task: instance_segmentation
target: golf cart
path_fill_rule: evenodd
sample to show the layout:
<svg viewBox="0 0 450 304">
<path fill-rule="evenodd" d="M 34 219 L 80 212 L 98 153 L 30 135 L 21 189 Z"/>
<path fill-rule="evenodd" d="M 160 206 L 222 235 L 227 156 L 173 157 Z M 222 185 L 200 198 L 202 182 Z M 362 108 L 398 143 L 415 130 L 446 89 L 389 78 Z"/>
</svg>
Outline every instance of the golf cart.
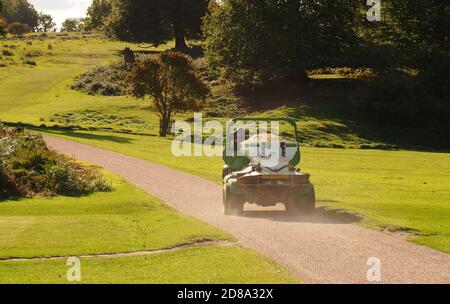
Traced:
<svg viewBox="0 0 450 304">
<path fill-rule="evenodd" d="M 300 213 L 312 213 L 315 209 L 315 190 L 310 181 L 310 175 L 302 172 L 296 168 L 301 158 L 296 123 L 292 118 L 238 118 L 230 121 L 227 128 L 226 145 L 223 157 L 225 164 L 223 171 L 223 194 L 224 214 L 229 215 L 237 215 L 242 214 L 245 202 L 265 207 L 274 206 L 278 203 L 283 203 L 287 212 Z M 238 126 L 247 125 L 252 122 L 257 125 L 257 131 L 244 128 Z M 269 123 L 271 127 L 275 124 L 277 130 L 268 128 Z"/>
</svg>

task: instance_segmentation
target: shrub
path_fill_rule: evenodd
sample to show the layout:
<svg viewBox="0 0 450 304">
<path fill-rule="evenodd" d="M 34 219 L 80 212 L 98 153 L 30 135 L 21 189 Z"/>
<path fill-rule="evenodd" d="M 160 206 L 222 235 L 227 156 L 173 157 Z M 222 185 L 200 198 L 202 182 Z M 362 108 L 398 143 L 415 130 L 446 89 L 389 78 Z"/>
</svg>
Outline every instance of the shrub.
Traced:
<svg viewBox="0 0 450 304">
<path fill-rule="evenodd" d="M 71 87 L 72 89 L 84 92 L 89 94 L 96 95 L 96 94 L 108 96 L 121 96 L 125 95 L 126 89 L 126 85 L 125 81 L 127 72 L 125 64 L 120 63 L 116 63 L 106 66 L 99 66 L 77 77 L 76 81 Z"/>
<path fill-rule="evenodd" d="M 27 65 L 36 66 L 37 66 L 37 63 L 35 61 L 31 60 L 25 60 L 23 63 Z"/>
<path fill-rule="evenodd" d="M 102 176 L 99 172 L 91 168 L 84 167 L 75 161 L 52 150 L 48 149 L 42 137 L 25 132 L 19 132 L 17 129 L 0 126 L 0 155 L 2 158 L 0 164 L 0 195 L 12 195 L 17 194 L 29 196 L 36 194 L 41 194 L 50 196 L 55 195 L 64 195 L 73 196 L 84 195 L 99 191 L 109 191 L 111 188 L 109 181 Z"/>
<path fill-rule="evenodd" d="M 2 55 L 7 56 L 9 57 L 14 55 L 14 53 L 10 51 L 5 49 L 5 50 L 2 51 Z"/>
<path fill-rule="evenodd" d="M 32 30 L 29 25 L 20 23 L 19 22 L 15 22 L 8 25 L 8 32 L 16 36 L 17 37 L 24 37 L 22 36 L 26 33 L 32 32 L 30 31 Z"/>
</svg>

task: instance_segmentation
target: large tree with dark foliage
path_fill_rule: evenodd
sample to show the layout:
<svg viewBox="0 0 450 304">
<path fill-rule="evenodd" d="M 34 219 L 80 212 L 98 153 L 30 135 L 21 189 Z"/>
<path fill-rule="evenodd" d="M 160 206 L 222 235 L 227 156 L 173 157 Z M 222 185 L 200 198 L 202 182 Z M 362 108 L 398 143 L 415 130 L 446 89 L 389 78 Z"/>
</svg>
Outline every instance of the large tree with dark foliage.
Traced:
<svg viewBox="0 0 450 304">
<path fill-rule="evenodd" d="M 86 25 L 86 30 L 98 30 L 103 29 L 106 20 L 111 13 L 112 6 L 111 4 L 112 0 L 94 0 L 89 7 L 87 12 Z"/>
<path fill-rule="evenodd" d="M 357 29 L 364 16 L 361 12 L 361 2 L 350 0 L 322 1 L 312 0 L 287 0 L 283 1 L 273 0 L 224 0 L 219 3 L 211 1 L 209 13 L 205 19 L 204 31 L 206 38 L 206 55 L 210 66 L 225 71 L 225 76 L 236 83 L 247 84 L 258 84 L 275 79 L 294 80 L 301 80 L 306 78 L 305 69 L 314 67 L 331 65 L 338 61 L 358 43 Z"/>
<path fill-rule="evenodd" d="M 33 5 L 26 0 L 2 0 L 3 6 L 3 10 L 2 15 L 5 19 L 7 23 L 12 23 L 16 22 L 28 25 L 30 28 L 35 29 L 38 25 L 38 13 L 35 9 Z"/>
<path fill-rule="evenodd" d="M 208 0 L 112 0 L 112 12 L 105 27 L 110 35 L 124 41 L 147 43 L 158 45 L 162 44 L 174 38 L 176 42 L 176 49 L 187 49 L 186 38 L 199 38 L 201 33 L 201 19 L 205 14 L 208 4 Z"/>
</svg>

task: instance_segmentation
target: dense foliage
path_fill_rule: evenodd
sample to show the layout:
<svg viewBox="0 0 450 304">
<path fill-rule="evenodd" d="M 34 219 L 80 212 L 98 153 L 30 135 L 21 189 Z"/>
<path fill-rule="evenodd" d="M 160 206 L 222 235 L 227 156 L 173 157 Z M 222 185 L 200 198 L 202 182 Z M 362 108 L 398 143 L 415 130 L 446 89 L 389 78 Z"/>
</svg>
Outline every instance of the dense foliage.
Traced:
<svg viewBox="0 0 450 304">
<path fill-rule="evenodd" d="M 225 77 L 239 84 L 258 84 L 274 79 L 297 80 L 306 78 L 305 69 L 329 65 L 335 63 L 358 42 L 357 29 L 362 15 L 358 14 L 359 10 L 358 2 L 349 0 L 329 1 L 318 1 L 312 0 L 302 1 L 290 0 L 284 1 L 266 0 L 262 1 L 232 0 L 221 1 L 221 5 L 211 1 L 210 12 L 205 19 L 204 32 L 206 39 L 206 57 L 211 67 L 217 69 L 223 69 Z"/>
<path fill-rule="evenodd" d="M 176 49 L 187 49 L 185 38 L 199 38 L 201 31 L 201 19 L 205 14 L 209 0 L 147 0 L 143 1 L 123 0 L 111 0 L 112 8 L 111 16 L 107 19 L 105 28 L 110 36 L 126 41 L 144 43 L 150 43 L 156 45 L 162 44 L 174 38 L 176 42 Z"/>
<path fill-rule="evenodd" d="M 368 7 L 364 1 L 327 1 L 307 0 L 303 1 L 289 0 L 282 1 L 270 0 L 224 0 L 219 3 L 212 1 L 204 23 L 205 47 L 206 58 L 211 72 L 221 75 L 236 85 L 254 88 L 274 80 L 283 82 L 305 80 L 305 69 L 348 67 L 372 70 L 372 78 L 364 85 L 359 98 L 355 98 L 355 104 L 361 109 L 383 121 L 407 121 L 414 122 L 438 117 L 443 122 L 450 113 L 449 89 L 450 85 L 450 63 L 449 42 L 450 20 L 450 2 L 437 0 L 382 0 L 381 22 L 371 22 L 366 19 Z"/>
<path fill-rule="evenodd" d="M 69 18 L 64 21 L 61 28 L 61 32 L 80 32 L 84 30 L 84 20 L 79 18 Z"/>
<path fill-rule="evenodd" d="M 176 112 L 185 111 L 193 111 L 198 110 L 205 106 L 207 97 L 209 93 L 209 89 L 198 76 L 195 71 L 193 63 L 190 57 L 178 52 L 164 52 L 156 56 L 147 58 L 134 64 L 129 75 L 130 89 L 130 94 L 135 97 L 143 99 L 147 97 L 151 97 L 155 107 L 159 114 L 161 119 L 161 127 L 160 136 L 166 136 L 171 119 Z"/>
<path fill-rule="evenodd" d="M 12 23 L 16 22 L 28 25 L 31 29 L 35 29 L 38 25 L 38 13 L 35 9 L 33 5 L 26 0 L 2 0 L 3 6 L 3 10 L 0 15 L 5 18 L 7 23 Z"/>
<path fill-rule="evenodd" d="M 53 20 L 53 18 L 51 15 L 47 14 L 45 14 L 41 12 L 38 17 L 38 23 L 37 30 L 41 32 L 46 32 L 55 31 L 56 29 L 56 24 Z"/>
<path fill-rule="evenodd" d="M 106 20 L 110 14 L 112 9 L 111 0 L 94 0 L 89 7 L 87 12 L 86 25 L 86 30 L 100 30 L 104 29 L 104 27 Z"/>
<path fill-rule="evenodd" d="M 54 151 L 47 148 L 45 143 L 41 137 L 30 133 L 0 125 L 0 197 L 15 195 L 21 195 L 28 196 L 37 194 L 50 195 L 65 195 L 74 196 L 83 195 L 98 191 L 110 191 L 110 183 L 97 171 L 93 169 L 84 167 L 78 163 Z"/>
<path fill-rule="evenodd" d="M 17 37 L 21 37 L 25 34 L 31 32 L 32 29 L 26 24 L 18 23 L 19 22 L 15 22 L 8 25 L 8 32 Z"/>
</svg>

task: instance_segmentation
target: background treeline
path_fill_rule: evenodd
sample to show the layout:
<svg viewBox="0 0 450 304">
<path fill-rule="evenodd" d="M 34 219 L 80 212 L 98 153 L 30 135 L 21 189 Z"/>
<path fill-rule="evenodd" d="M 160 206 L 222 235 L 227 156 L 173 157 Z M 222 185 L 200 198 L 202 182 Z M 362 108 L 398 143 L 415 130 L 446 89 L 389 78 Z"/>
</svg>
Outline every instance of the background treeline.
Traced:
<svg viewBox="0 0 450 304">
<path fill-rule="evenodd" d="M 87 21 L 91 27 L 102 30 L 109 36 L 132 42 L 159 44 L 175 39 L 177 49 L 186 49 L 185 39 L 202 38 L 204 42 L 205 57 L 210 73 L 231 82 L 238 88 L 256 88 L 275 82 L 282 83 L 307 81 L 307 70 L 342 67 L 370 71 L 352 101 L 357 107 L 382 121 L 423 122 L 436 120 L 449 128 L 450 100 L 449 96 L 450 80 L 449 32 L 450 26 L 450 2 L 443 0 L 382 0 L 381 22 L 368 22 L 366 1 L 342 0 L 328 1 L 306 0 L 226 0 L 218 1 L 196 0 L 135 1 L 129 0 L 94 0 L 89 10 Z"/>
<path fill-rule="evenodd" d="M 56 26 L 51 15 L 39 12 L 26 0 L 0 0 L 0 37 L 5 35 L 8 32 L 16 36 L 21 36 L 26 33 L 34 31 L 47 32 L 56 31 Z"/>
<path fill-rule="evenodd" d="M 2 0 L 2 6 L 2 10 L 0 11 L 1 15 L 5 20 L 8 24 L 16 22 L 28 25 L 32 29 L 38 27 L 38 13 L 33 6 L 26 0 Z"/>
</svg>

